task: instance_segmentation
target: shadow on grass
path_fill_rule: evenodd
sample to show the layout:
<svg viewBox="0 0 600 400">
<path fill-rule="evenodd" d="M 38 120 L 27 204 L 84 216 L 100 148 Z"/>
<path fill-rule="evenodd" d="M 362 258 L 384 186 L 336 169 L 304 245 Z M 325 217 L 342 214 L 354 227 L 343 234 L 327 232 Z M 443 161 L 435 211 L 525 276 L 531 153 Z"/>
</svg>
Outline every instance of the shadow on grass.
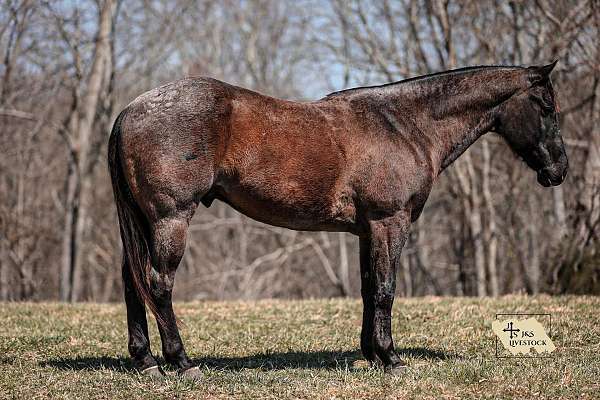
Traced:
<svg viewBox="0 0 600 400">
<path fill-rule="evenodd" d="M 39 365 L 43 367 L 50 367 L 61 370 L 97 370 L 108 369 L 123 372 L 135 371 L 132 361 L 127 357 L 76 357 L 74 358 L 59 358 L 40 362 Z"/>
<path fill-rule="evenodd" d="M 192 361 L 201 367 L 205 367 L 227 370 L 257 369 L 268 370 L 297 369 L 352 369 L 355 361 L 363 359 L 359 350 L 353 351 L 325 351 L 303 352 L 267 353 L 241 357 L 207 357 L 197 358 Z M 45 361 L 39 364 L 43 367 L 50 367 L 62 370 L 92 370 L 109 369 L 124 372 L 133 371 L 134 367 L 130 360 L 124 357 L 79 357 L 75 358 L 64 358 Z M 398 356 L 422 359 L 437 360 L 459 359 L 459 356 L 440 351 L 417 347 L 411 348 L 397 349 Z M 159 363 L 164 364 L 162 358 Z"/>
<path fill-rule="evenodd" d="M 198 358 L 193 360 L 197 365 L 229 370 L 253 369 L 276 370 L 293 368 L 306 369 L 332 369 L 345 368 L 352 369 L 354 361 L 363 360 L 361 352 L 357 350 L 353 351 L 330 351 L 273 353 L 259 354 L 242 357 L 208 357 Z M 400 357 L 406 357 L 435 360 L 444 360 L 458 358 L 457 356 L 440 351 L 423 348 L 405 348 L 396 350 Z"/>
</svg>

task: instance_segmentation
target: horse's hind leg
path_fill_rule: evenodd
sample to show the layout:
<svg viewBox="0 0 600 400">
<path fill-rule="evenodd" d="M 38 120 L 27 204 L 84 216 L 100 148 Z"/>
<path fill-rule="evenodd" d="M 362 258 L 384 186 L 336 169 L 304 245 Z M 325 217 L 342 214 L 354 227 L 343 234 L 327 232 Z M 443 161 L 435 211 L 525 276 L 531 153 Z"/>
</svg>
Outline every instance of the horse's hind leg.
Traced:
<svg viewBox="0 0 600 400">
<path fill-rule="evenodd" d="M 163 355 L 166 361 L 178 368 L 178 372 L 190 378 L 200 378 L 200 369 L 195 368 L 185 351 L 178 329 L 174 312 L 172 306 L 172 292 L 176 270 L 184 253 L 188 225 L 191 212 L 186 215 L 179 214 L 175 216 L 162 218 L 152 224 L 152 269 L 150 278 L 152 295 L 157 308 L 158 325 L 162 343 Z"/>
<path fill-rule="evenodd" d="M 132 357 L 135 366 L 138 370 L 150 375 L 158 377 L 163 375 L 155 359 L 151 353 L 149 340 L 145 306 L 136 293 L 133 283 L 133 279 L 128 265 L 126 259 L 123 259 L 122 274 L 127 312 L 128 332 L 129 339 L 128 344 L 128 349 Z"/>
</svg>

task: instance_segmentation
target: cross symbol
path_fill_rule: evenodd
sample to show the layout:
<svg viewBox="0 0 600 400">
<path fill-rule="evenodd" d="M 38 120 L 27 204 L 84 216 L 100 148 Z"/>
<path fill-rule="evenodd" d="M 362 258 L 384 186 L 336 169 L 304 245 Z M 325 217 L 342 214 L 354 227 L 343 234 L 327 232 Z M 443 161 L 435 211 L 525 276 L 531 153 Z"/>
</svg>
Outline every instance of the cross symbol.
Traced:
<svg viewBox="0 0 600 400">
<path fill-rule="evenodd" d="M 516 332 L 518 332 L 521 330 L 517 329 L 518 328 L 513 329 L 513 322 L 510 322 L 506 325 L 508 326 L 504 329 L 502 330 L 505 332 L 510 332 L 510 339 L 512 339 L 514 334 L 514 338 L 518 336 Z"/>
</svg>

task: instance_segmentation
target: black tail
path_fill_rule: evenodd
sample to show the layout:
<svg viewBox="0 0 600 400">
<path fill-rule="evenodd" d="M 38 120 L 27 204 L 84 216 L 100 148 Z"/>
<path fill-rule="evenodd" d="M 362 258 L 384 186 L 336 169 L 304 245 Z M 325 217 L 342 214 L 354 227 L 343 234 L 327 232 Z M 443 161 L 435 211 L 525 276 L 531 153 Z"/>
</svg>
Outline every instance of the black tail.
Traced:
<svg viewBox="0 0 600 400">
<path fill-rule="evenodd" d="M 150 274 L 151 264 L 148 232 L 149 230 L 147 219 L 133 197 L 123 172 L 122 164 L 118 146 L 120 142 L 121 124 L 126 113 L 126 109 L 120 113 L 115 122 L 110 136 L 108 148 L 108 162 L 120 227 L 120 231 L 123 247 L 123 262 L 128 265 L 133 281 L 133 285 L 140 300 L 147 305 L 159 324 L 163 325 L 163 320 L 159 317 L 157 306 L 152 297 L 150 290 Z"/>
</svg>

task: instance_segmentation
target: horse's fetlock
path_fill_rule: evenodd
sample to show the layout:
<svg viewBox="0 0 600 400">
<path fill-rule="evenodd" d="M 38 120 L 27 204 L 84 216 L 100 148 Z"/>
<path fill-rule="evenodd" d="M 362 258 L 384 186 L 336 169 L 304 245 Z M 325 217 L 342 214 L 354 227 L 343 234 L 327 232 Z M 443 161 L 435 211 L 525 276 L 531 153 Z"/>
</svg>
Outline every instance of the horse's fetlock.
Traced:
<svg viewBox="0 0 600 400">
<path fill-rule="evenodd" d="M 168 342 L 163 345 L 163 351 L 165 358 L 169 361 L 174 361 L 180 358 L 184 350 L 183 343 L 175 341 L 173 342 Z"/>
<path fill-rule="evenodd" d="M 382 334 L 377 332 L 377 329 L 374 336 L 374 345 L 376 353 L 380 354 L 384 353 L 389 355 L 390 353 L 394 351 L 392 338 L 388 335 Z"/>
<path fill-rule="evenodd" d="M 136 359 L 140 359 L 148 355 L 149 351 L 149 346 L 147 341 L 142 339 L 134 339 L 129 341 L 128 346 L 128 350 L 132 358 Z"/>
</svg>

